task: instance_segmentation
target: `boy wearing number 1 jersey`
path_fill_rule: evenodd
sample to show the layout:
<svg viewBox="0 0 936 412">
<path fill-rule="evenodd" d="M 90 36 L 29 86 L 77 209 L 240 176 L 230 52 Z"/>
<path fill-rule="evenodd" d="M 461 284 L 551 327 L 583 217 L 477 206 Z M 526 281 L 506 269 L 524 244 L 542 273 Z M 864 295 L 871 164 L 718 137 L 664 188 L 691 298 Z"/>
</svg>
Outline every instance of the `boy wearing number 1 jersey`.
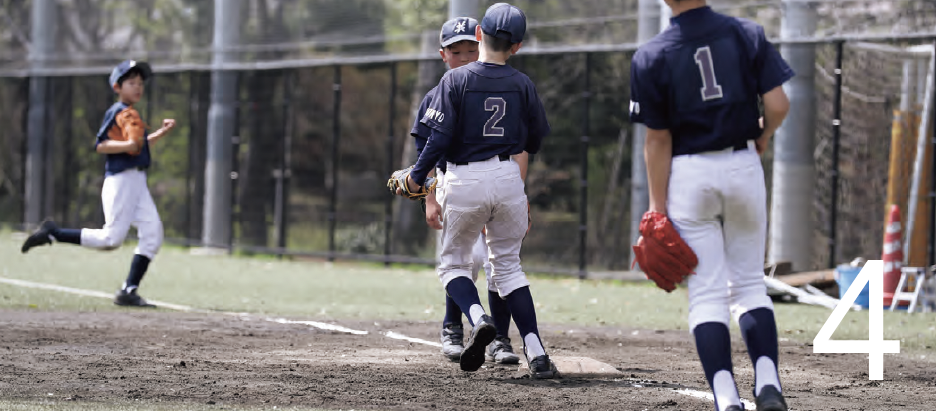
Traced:
<svg viewBox="0 0 936 412">
<path fill-rule="evenodd" d="M 767 39 L 762 27 L 753 22 L 716 13 L 702 0 L 665 0 L 674 13 L 670 27 L 637 50 L 632 62 L 630 120 L 647 125 L 645 151 L 650 197 L 650 212 L 665 214 L 698 257 L 695 275 L 688 277 L 689 323 L 706 377 L 712 389 L 717 410 L 743 410 L 733 376 L 729 327 L 732 316 L 738 322 L 754 368 L 755 385 L 753 391 L 758 410 L 787 410 L 778 375 L 778 340 L 773 308 L 763 280 L 767 219 L 765 181 L 760 156 L 788 112 L 789 102 L 781 86 L 795 75 Z M 763 125 L 759 124 L 759 99 L 764 105 Z"/>
</svg>

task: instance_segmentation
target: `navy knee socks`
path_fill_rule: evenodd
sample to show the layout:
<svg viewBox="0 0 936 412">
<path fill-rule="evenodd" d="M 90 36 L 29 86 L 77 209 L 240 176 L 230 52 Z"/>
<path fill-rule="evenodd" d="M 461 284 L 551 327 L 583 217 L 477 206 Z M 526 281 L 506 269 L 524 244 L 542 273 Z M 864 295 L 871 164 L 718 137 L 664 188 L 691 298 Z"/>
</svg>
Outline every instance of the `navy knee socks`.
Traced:
<svg viewBox="0 0 936 412">
<path fill-rule="evenodd" d="M 445 315 L 443 321 L 443 327 L 449 324 L 458 325 L 462 325 L 462 317 L 463 313 L 458 305 L 453 298 L 446 293 L 445 304 Z"/>
<path fill-rule="evenodd" d="M 758 308 L 742 314 L 738 321 L 742 335 L 746 343 L 749 355 L 755 370 L 755 398 L 759 393 L 761 388 L 765 385 L 773 385 L 779 390 L 781 389 L 777 370 L 778 360 L 778 340 L 776 323 L 773 311 L 767 308 Z"/>
<path fill-rule="evenodd" d="M 734 381 L 732 367 L 730 333 L 727 325 L 719 322 L 707 322 L 698 325 L 693 329 L 697 350 L 704 372 L 715 397 L 716 410 L 723 410 L 730 405 L 740 405 L 740 399 Z"/>
<path fill-rule="evenodd" d="M 123 289 L 128 292 L 132 291 L 134 289 L 138 288 L 140 283 L 148 268 L 150 261 L 150 259 L 145 256 L 138 254 L 134 256 L 128 276 L 123 286 Z"/>
<path fill-rule="evenodd" d="M 477 289 L 473 281 L 467 277 L 457 277 L 448 283 L 446 290 L 448 295 L 457 303 L 463 313 L 468 314 L 469 323 L 473 326 L 475 325 L 475 320 L 472 315 L 471 308 L 475 305 L 481 308 L 481 304 Z"/>
<path fill-rule="evenodd" d="M 81 229 L 66 229 L 60 228 L 51 233 L 51 234 L 56 241 L 64 243 L 68 243 L 80 245 L 81 241 Z"/>
<path fill-rule="evenodd" d="M 500 297 L 498 292 L 488 290 L 488 297 L 491 316 L 493 318 L 497 331 L 497 338 L 507 338 L 508 336 L 511 317 L 511 312 L 507 300 Z"/>
</svg>

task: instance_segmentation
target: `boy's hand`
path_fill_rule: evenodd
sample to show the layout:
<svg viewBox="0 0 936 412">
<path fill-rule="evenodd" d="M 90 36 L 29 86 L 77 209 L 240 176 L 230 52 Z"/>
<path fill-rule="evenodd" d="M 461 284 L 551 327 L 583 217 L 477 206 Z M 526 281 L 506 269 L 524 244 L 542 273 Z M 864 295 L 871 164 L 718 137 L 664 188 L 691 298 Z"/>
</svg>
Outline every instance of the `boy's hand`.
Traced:
<svg viewBox="0 0 936 412">
<path fill-rule="evenodd" d="M 429 227 L 436 230 L 442 230 L 441 213 L 441 206 L 435 199 L 433 194 L 426 197 L 426 208 L 425 212 L 426 216 L 426 221 Z"/>
<path fill-rule="evenodd" d="M 171 130 L 175 127 L 176 123 L 177 122 L 173 119 L 163 119 L 162 129 L 167 132 Z"/>
</svg>

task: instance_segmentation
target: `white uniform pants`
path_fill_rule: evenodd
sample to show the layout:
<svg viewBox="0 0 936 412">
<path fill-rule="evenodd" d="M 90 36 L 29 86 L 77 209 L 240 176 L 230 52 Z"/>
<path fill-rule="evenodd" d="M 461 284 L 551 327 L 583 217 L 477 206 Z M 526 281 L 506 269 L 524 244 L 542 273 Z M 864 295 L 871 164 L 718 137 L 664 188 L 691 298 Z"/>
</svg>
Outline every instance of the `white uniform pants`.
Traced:
<svg viewBox="0 0 936 412">
<path fill-rule="evenodd" d="M 139 240 L 135 253 L 153 259 L 160 248 L 163 240 L 163 227 L 154 202 L 148 188 L 145 170 L 130 169 L 105 178 L 102 190 L 102 199 L 106 225 L 101 229 L 82 229 L 81 234 L 81 245 L 90 248 L 105 250 L 112 250 L 121 246 L 131 226 L 136 226 Z"/>
<path fill-rule="evenodd" d="M 492 269 L 490 261 L 488 257 L 488 250 L 486 242 L 486 236 L 482 231 L 479 235 L 472 249 L 471 270 L 471 278 L 476 283 L 480 270 L 483 268 L 485 272 L 487 287 L 489 291 L 494 292 L 498 291 L 492 280 Z M 443 197 L 444 174 L 437 169 L 436 174 L 438 182 L 437 184 L 436 195 L 437 200 L 441 205 L 443 201 Z M 441 261 L 443 231 L 436 231 L 436 260 L 438 265 Z"/>
<path fill-rule="evenodd" d="M 515 290 L 530 285 L 521 268 L 519 254 L 523 238 L 527 228 L 527 207 L 526 198 L 518 164 L 511 160 L 501 161 L 497 156 L 488 160 L 462 165 L 448 164 L 442 191 L 443 220 L 442 249 L 438 272 L 444 288 L 456 277 L 470 277 L 473 263 L 478 264 L 482 262 L 473 259 L 472 254 L 482 228 L 486 228 L 487 261 L 490 262 L 490 279 L 501 297 L 505 297 Z"/>
<path fill-rule="evenodd" d="M 737 320 L 742 314 L 757 308 L 773 308 L 763 280 L 767 223 L 765 182 L 760 158 L 751 140 L 747 150 L 736 151 L 732 149 L 707 153 L 673 157 L 669 183 L 667 212 L 682 237 L 698 256 L 699 262 L 696 273 L 688 278 L 690 331 L 701 323 L 718 322 L 728 325 L 732 316 Z"/>
</svg>

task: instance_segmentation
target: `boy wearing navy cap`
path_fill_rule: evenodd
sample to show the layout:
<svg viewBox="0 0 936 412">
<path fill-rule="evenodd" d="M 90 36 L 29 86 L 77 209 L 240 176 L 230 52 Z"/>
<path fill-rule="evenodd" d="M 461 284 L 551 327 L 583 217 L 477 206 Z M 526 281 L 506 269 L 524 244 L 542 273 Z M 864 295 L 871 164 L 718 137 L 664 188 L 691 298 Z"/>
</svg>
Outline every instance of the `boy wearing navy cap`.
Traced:
<svg viewBox="0 0 936 412">
<path fill-rule="evenodd" d="M 475 241 L 471 258 L 471 279 L 476 282 L 480 270 L 483 264 L 487 280 L 490 310 L 498 332 L 495 341 L 488 345 L 486 356 L 487 360 L 503 364 L 519 364 L 519 358 L 513 351 L 508 334 L 511 317 L 509 307 L 497 294 L 497 290 L 491 278 L 492 270 L 487 257 L 487 248 L 483 231 Z M 444 23 L 440 32 L 440 56 L 450 70 L 478 60 L 478 42 L 475 33 L 478 21 L 469 17 L 457 17 Z M 450 360 L 459 361 L 463 349 L 464 330 L 462 320 L 463 313 L 451 296 L 445 295 L 446 308 L 440 335 L 443 355 Z M 435 87 L 423 98 L 410 134 L 415 138 L 417 153 L 421 154 L 432 131 L 420 122 L 430 103 Z M 441 188 L 435 194 L 427 196 L 423 203 L 427 223 L 432 229 L 442 230 L 442 207 L 437 198 L 441 199 Z M 446 169 L 445 161 L 440 161 L 437 166 L 440 186 Z"/>
<path fill-rule="evenodd" d="M 100 250 L 114 250 L 121 246 L 131 226 L 137 227 L 139 240 L 127 279 L 116 294 L 114 303 L 121 306 L 153 307 L 137 294 L 137 289 L 151 261 L 160 248 L 163 238 L 163 227 L 154 202 L 147 185 L 146 170 L 150 165 L 150 154 L 149 145 L 159 140 L 175 127 L 175 119 L 164 119 L 161 129 L 146 135 L 146 125 L 133 105 L 141 100 L 146 82 L 153 74 L 147 63 L 127 59 L 114 68 L 109 78 L 109 85 L 120 99 L 108 109 L 96 138 L 96 151 L 106 156 L 104 181 L 102 195 L 105 223 L 103 229 L 71 229 L 61 228 L 53 221 L 44 221 L 38 230 L 26 239 L 20 250 L 24 253 L 34 247 L 57 242 L 69 243 Z"/>
<path fill-rule="evenodd" d="M 543 106 L 532 82 L 528 77 L 506 64 L 509 57 L 520 49 L 526 27 L 526 18 L 521 10 L 506 3 L 497 3 L 489 8 L 474 34 L 481 45 L 479 60 L 447 72 L 429 97 L 431 101 L 420 123 L 430 129 L 429 138 L 406 182 L 412 189 L 421 187 L 432 168 L 441 160 L 447 162 L 441 196 L 443 238 L 439 276 L 447 293 L 467 315 L 473 328 L 460 359 L 461 370 L 477 371 L 485 360 L 485 347 L 495 340 L 497 332 L 493 319 L 483 311 L 475 284 L 470 280 L 472 246 L 482 228 L 486 228 L 486 240 L 492 267 L 492 277 L 500 298 L 505 299 L 522 338 L 532 378 L 554 378 L 558 374 L 539 337 L 534 305 L 527 278 L 520 265 L 519 251 L 528 227 L 528 207 L 522 177 L 525 173 L 527 153 L 536 154 L 550 129 Z"/>
</svg>

